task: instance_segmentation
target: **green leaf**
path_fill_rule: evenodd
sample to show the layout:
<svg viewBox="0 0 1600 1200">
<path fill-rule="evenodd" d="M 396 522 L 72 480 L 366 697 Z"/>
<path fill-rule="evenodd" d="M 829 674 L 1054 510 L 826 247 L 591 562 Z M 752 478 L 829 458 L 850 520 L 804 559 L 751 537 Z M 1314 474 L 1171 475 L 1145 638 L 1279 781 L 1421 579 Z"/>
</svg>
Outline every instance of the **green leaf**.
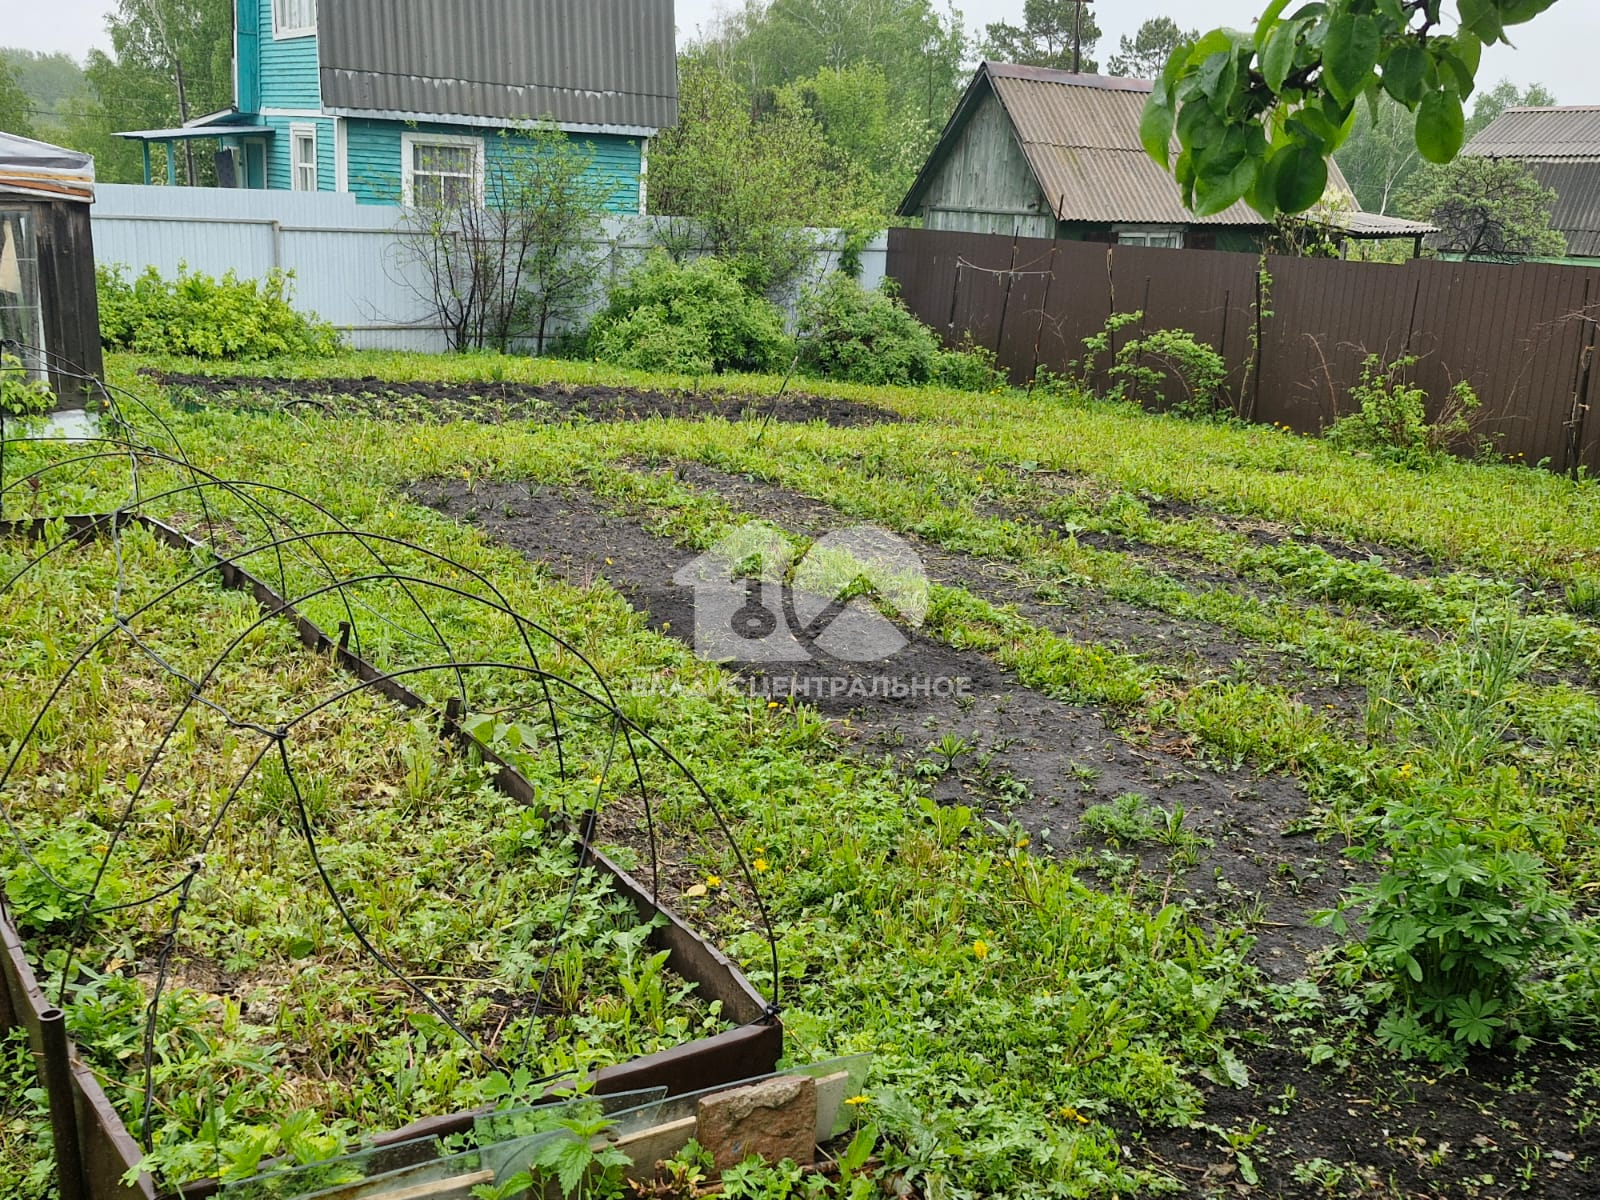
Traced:
<svg viewBox="0 0 1600 1200">
<path fill-rule="evenodd" d="M 1470 96 L 1474 90 L 1477 72 L 1481 63 L 1482 44 L 1475 36 L 1464 31 L 1456 37 L 1440 39 L 1430 47 L 1435 57 L 1443 85 L 1447 87 L 1453 82 L 1455 91 L 1462 97 Z"/>
<path fill-rule="evenodd" d="M 1144 108 L 1140 125 L 1140 140 L 1147 154 L 1165 169 L 1169 167 L 1174 116 L 1171 100 L 1171 92 L 1164 80 L 1158 80 Z"/>
<path fill-rule="evenodd" d="M 1262 51 L 1269 34 L 1274 32 L 1274 24 L 1287 6 L 1289 0 L 1273 0 L 1258 21 L 1255 37 L 1256 47 L 1258 52 Z"/>
<path fill-rule="evenodd" d="M 1240 1176 L 1247 1184 L 1254 1186 L 1259 1185 L 1259 1176 L 1253 1160 L 1250 1155 L 1241 1150 L 1236 1153 Z"/>
<path fill-rule="evenodd" d="M 1282 24 L 1273 34 L 1262 55 L 1262 73 L 1269 87 L 1275 92 L 1281 91 L 1286 78 L 1293 67 L 1300 36 L 1304 28 L 1304 22 L 1294 21 Z"/>
<path fill-rule="evenodd" d="M 1237 85 L 1237 56 L 1231 45 L 1210 55 L 1201 66 L 1199 79 L 1202 90 L 1219 112 L 1227 110 L 1229 100 Z"/>
<path fill-rule="evenodd" d="M 1503 39 L 1504 35 L 1499 6 L 1492 0 L 1459 0 L 1459 7 L 1461 28 L 1471 31 L 1485 43 L 1492 43 Z"/>
<path fill-rule="evenodd" d="M 860 1129 L 854 1136 L 840 1162 L 843 1173 L 852 1173 L 861 1169 L 871 1157 L 876 1145 L 879 1134 L 877 1126 L 870 1123 Z"/>
<path fill-rule="evenodd" d="M 1426 79 L 1430 63 L 1429 56 L 1421 47 L 1408 42 L 1395 47 L 1384 62 L 1382 80 L 1384 89 L 1398 102 L 1412 109 L 1420 102 L 1427 90 Z"/>
<path fill-rule="evenodd" d="M 1555 0 L 1503 0 L 1501 7 L 1501 18 L 1504 25 L 1511 25 L 1523 23 L 1541 14 L 1553 4 Z"/>
<path fill-rule="evenodd" d="M 1279 149 L 1270 161 L 1267 169 L 1271 177 L 1271 193 L 1279 210 L 1289 213 L 1305 212 L 1320 200 L 1327 188 L 1328 172 L 1326 160 L 1318 149 L 1298 143 L 1292 143 Z"/>
<path fill-rule="evenodd" d="M 1438 164 L 1444 164 L 1453 160 L 1461 149 L 1464 141 L 1465 121 L 1461 98 L 1452 90 L 1440 90 L 1425 95 L 1418 109 L 1415 135 L 1418 150 L 1426 160 Z"/>
<path fill-rule="evenodd" d="M 1369 15 L 1343 12 L 1333 18 L 1328 27 L 1327 37 L 1323 47 L 1324 79 L 1329 91 L 1341 101 L 1352 101 L 1366 86 L 1379 58 L 1381 33 L 1377 20 Z"/>
<path fill-rule="evenodd" d="M 1183 106 L 1177 117 L 1177 131 L 1181 145 L 1192 151 L 1203 151 L 1222 142 L 1227 133 L 1227 127 L 1207 103 L 1191 102 Z"/>
</svg>

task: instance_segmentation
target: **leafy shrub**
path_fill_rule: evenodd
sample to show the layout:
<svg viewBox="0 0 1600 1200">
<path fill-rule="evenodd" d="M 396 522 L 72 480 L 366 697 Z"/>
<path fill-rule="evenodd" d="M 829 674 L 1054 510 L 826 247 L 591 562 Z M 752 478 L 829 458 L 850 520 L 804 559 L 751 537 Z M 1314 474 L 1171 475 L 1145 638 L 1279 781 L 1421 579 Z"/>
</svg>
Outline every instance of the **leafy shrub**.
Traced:
<svg viewBox="0 0 1600 1200">
<path fill-rule="evenodd" d="M 833 272 L 819 287 L 808 289 L 801 299 L 798 316 L 801 369 L 812 375 L 872 385 L 910 385 L 932 381 L 941 349 L 937 336 L 895 298 L 881 290 L 867 290 L 843 273 Z"/>
<path fill-rule="evenodd" d="M 1482 402 L 1464 379 L 1452 387 L 1437 421 L 1428 422 L 1425 391 L 1408 383 L 1404 375 L 1417 361 L 1416 356 L 1405 356 L 1385 364 L 1378 355 L 1369 355 L 1363 365 L 1360 380 L 1349 393 L 1358 410 L 1336 420 L 1324 435 L 1330 444 L 1344 451 L 1369 455 L 1382 461 L 1417 469 L 1427 469 L 1440 463 L 1451 446 L 1472 436 L 1471 418 Z"/>
<path fill-rule="evenodd" d="M 130 282 L 119 267 L 101 267 L 97 271 L 102 340 L 107 347 L 156 354 L 178 354 L 210 359 L 262 358 L 276 356 L 328 356 L 340 350 L 340 337 L 331 325 L 310 314 L 299 313 L 289 303 L 292 275 L 274 269 L 262 280 L 240 280 L 231 270 L 220 279 L 180 267 L 176 279 L 165 280 L 153 266 Z"/>
<path fill-rule="evenodd" d="M 994 354 L 965 338 L 959 350 L 943 351 L 937 336 L 888 291 L 865 289 L 844 272 L 833 272 L 821 286 L 806 291 L 799 308 L 800 365 L 810 375 L 872 385 L 904 386 L 931 383 L 961 391 L 988 391 L 1006 385 L 1005 375 L 996 368 Z"/>
<path fill-rule="evenodd" d="M 44 380 L 31 378 L 23 361 L 14 355 L 0 353 L 0 416 L 23 417 L 45 413 L 54 407 L 55 397 L 48 383 Z"/>
<path fill-rule="evenodd" d="M 1319 918 L 1340 933 L 1349 932 L 1344 912 L 1360 907 L 1366 924 L 1365 936 L 1354 950 L 1354 963 L 1377 979 L 1375 999 L 1388 1005 L 1377 1031 L 1382 1041 L 1405 1054 L 1447 1060 L 1460 1046 L 1490 1046 L 1518 1028 L 1524 986 L 1535 971 L 1586 950 L 1592 965 L 1593 945 L 1570 915 L 1569 902 L 1551 888 L 1545 863 L 1526 851 L 1507 847 L 1506 831 L 1473 827 L 1451 818 L 1444 806 L 1399 805 L 1387 814 L 1383 839 L 1391 859 L 1378 882 L 1357 887 L 1339 908 Z"/>
<path fill-rule="evenodd" d="M 1103 357 L 1112 354 L 1105 372 L 1112 382 L 1104 398 L 1119 402 L 1148 403 L 1164 393 L 1169 383 L 1176 383 L 1183 394 L 1166 409 L 1174 415 L 1192 419 L 1210 419 L 1226 413 L 1223 390 L 1228 370 L 1221 354 L 1186 330 L 1160 329 L 1131 338 L 1111 354 L 1115 333 L 1144 319 L 1142 310 L 1111 314 L 1102 330 L 1084 339 L 1085 357 L 1070 364 L 1067 374 L 1058 376 L 1042 369 L 1035 381 L 1036 389 L 1042 388 L 1047 394 L 1092 395 L 1094 378 Z"/>
<path fill-rule="evenodd" d="M 693 374 L 733 370 L 763 371 L 779 365 L 790 350 L 779 310 L 768 301 L 745 290 L 729 265 L 710 257 L 678 264 L 662 253 L 653 253 L 637 271 L 612 291 L 606 308 L 596 317 L 589 334 L 590 353 L 604 361 L 635 369 Z"/>
<path fill-rule="evenodd" d="M 1009 385 L 1009 377 L 998 367 L 995 352 L 973 342 L 968 334 L 956 350 L 940 351 L 934 363 L 933 384 L 952 390 L 978 393 L 1000 391 Z"/>
<path fill-rule="evenodd" d="M 1159 395 L 1168 381 L 1176 382 L 1184 393 L 1167 408 L 1173 415 L 1194 419 L 1209 419 L 1225 413 L 1223 390 L 1227 374 L 1225 359 L 1215 349 L 1184 330 L 1157 330 L 1126 342 L 1118 351 L 1115 362 L 1108 371 L 1119 387 L 1126 384 L 1135 400 L 1146 394 Z"/>
</svg>

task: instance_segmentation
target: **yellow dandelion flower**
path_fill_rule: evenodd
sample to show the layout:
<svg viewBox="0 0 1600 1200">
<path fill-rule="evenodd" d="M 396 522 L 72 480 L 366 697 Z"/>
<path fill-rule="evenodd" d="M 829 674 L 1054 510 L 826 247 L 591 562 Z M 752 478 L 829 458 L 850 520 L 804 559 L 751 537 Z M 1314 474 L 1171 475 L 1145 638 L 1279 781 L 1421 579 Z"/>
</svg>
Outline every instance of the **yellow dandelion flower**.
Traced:
<svg viewBox="0 0 1600 1200">
<path fill-rule="evenodd" d="M 870 1103 L 870 1097 L 863 1094 L 849 1097 L 844 1100 L 845 1104 L 858 1107 Z"/>
<path fill-rule="evenodd" d="M 988 944 L 982 938 L 974 941 L 972 948 L 972 952 L 975 958 L 982 960 L 988 956 L 989 950 Z"/>
<path fill-rule="evenodd" d="M 769 863 L 767 859 L 763 857 L 757 857 L 752 864 L 756 872 L 766 872 L 769 868 Z"/>
<path fill-rule="evenodd" d="M 705 885 L 709 888 L 717 888 L 721 886 L 722 882 L 721 877 L 714 875 L 708 875 L 705 879 Z"/>
</svg>

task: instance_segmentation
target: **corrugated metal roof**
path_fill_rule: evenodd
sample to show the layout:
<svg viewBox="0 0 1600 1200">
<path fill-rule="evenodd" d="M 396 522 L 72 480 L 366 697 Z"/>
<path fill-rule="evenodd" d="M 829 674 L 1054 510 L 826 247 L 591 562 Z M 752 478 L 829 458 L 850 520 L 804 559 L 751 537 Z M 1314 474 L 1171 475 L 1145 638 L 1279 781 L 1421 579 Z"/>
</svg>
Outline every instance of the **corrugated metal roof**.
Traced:
<svg viewBox="0 0 1600 1200">
<path fill-rule="evenodd" d="M 1152 84 L 1144 81 L 1007 66 L 989 68 L 994 88 L 1014 125 L 1020 143 L 1057 218 L 1070 221 L 1262 226 L 1263 218 L 1242 201 L 1214 216 L 1200 218 L 1185 207 L 1178 182 L 1145 154 L 1140 144 L 1139 123 Z"/>
<path fill-rule="evenodd" d="M 1438 228 L 1431 224 L 1362 211 L 1336 210 L 1322 215 L 1310 214 L 1311 220 L 1359 237 L 1377 238 L 1394 237 L 1414 237 L 1438 232 Z"/>
<path fill-rule="evenodd" d="M 1591 159 L 1600 161 L 1600 105 L 1539 108 L 1509 108 L 1494 120 L 1469 143 L 1464 153 L 1475 156 L 1556 160 L 1561 159 Z"/>
<path fill-rule="evenodd" d="M 1139 132 L 1142 111 L 1153 86 L 1148 80 L 1070 73 L 1047 68 L 984 62 L 980 68 L 899 210 L 902 215 L 913 214 L 943 155 L 991 86 L 1013 124 L 1017 140 L 1058 220 L 1097 223 L 1265 227 L 1268 223 L 1242 199 L 1221 213 L 1200 218 L 1184 205 L 1180 185 L 1142 150 Z M 1399 225 L 1416 225 L 1354 210 L 1354 195 L 1336 162 L 1330 158 L 1327 194 L 1344 202 L 1340 227 L 1357 236 L 1399 236 Z M 1431 225 L 1404 232 L 1433 232 Z M 1180 148 L 1174 137 L 1172 151 L 1175 158 Z"/>
<path fill-rule="evenodd" d="M 1542 186 L 1556 191 L 1558 199 L 1553 208 L 1551 224 L 1566 236 L 1568 256 L 1577 257 L 1600 257 L 1600 161 L 1567 161 L 1563 162 L 1530 162 L 1526 164 Z"/>
<path fill-rule="evenodd" d="M 328 109 L 525 121 L 551 118 L 565 126 L 655 130 L 677 124 L 677 82 L 673 0 L 326 0 L 320 5 L 318 36 L 323 103 Z"/>
</svg>

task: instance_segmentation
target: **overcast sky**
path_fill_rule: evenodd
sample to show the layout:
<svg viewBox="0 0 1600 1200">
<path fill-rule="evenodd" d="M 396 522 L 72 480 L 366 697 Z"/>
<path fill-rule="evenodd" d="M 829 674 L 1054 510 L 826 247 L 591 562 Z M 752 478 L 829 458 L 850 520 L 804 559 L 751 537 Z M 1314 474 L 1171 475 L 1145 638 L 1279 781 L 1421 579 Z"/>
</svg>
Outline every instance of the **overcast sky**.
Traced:
<svg viewBox="0 0 1600 1200">
<path fill-rule="evenodd" d="M 1486 54 L 1480 79 L 1487 84 L 1506 76 L 1522 86 L 1535 81 L 1545 83 L 1563 104 L 1600 103 L 1600 82 L 1594 67 L 1596 48 L 1600 46 L 1600 7 L 1591 0 L 1558 0 L 1554 7 L 1516 33 L 1518 48 L 1497 46 Z M 46 51 L 65 51 L 79 58 L 93 45 L 106 46 L 102 16 L 114 6 L 106 0 L 56 0 L 48 4 L 33 0 L 3 0 L 9 12 L 0 26 L 0 44 Z M 1205 29 L 1218 25 L 1246 26 L 1263 6 L 1260 0 L 1110 0 L 1094 7 L 1105 36 L 1098 51 L 1102 62 L 1116 49 L 1120 35 L 1133 32 L 1142 21 L 1156 15 L 1182 13 L 1181 24 Z M 996 0 L 990 3 L 968 3 L 961 9 L 970 32 L 991 21 L 1019 20 L 1024 0 Z M 678 0 L 676 11 L 681 40 L 708 26 L 723 0 Z"/>
</svg>

